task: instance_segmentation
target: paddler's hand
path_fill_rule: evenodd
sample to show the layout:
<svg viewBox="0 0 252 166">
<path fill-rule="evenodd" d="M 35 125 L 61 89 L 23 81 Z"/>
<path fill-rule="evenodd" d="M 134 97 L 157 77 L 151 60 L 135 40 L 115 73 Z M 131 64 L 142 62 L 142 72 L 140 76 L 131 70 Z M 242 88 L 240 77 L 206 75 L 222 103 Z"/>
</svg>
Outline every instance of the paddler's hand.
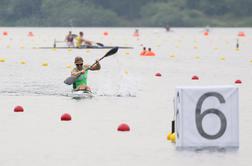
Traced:
<svg viewBox="0 0 252 166">
<path fill-rule="evenodd" d="M 82 71 L 81 69 L 81 74 L 84 74 L 85 72 L 84 68 Z"/>
</svg>

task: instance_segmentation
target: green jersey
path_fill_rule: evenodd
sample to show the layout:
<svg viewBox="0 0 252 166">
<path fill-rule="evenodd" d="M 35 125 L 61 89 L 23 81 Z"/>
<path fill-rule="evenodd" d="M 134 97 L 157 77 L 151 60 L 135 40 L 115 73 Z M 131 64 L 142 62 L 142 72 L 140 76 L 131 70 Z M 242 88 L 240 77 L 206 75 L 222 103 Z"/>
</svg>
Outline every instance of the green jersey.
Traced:
<svg viewBox="0 0 252 166">
<path fill-rule="evenodd" d="M 85 71 L 85 73 L 80 75 L 75 81 L 73 84 L 73 89 L 79 88 L 80 85 L 85 85 L 86 87 L 87 83 L 87 79 L 88 71 L 89 70 Z M 73 70 L 78 71 L 76 68 Z"/>
</svg>

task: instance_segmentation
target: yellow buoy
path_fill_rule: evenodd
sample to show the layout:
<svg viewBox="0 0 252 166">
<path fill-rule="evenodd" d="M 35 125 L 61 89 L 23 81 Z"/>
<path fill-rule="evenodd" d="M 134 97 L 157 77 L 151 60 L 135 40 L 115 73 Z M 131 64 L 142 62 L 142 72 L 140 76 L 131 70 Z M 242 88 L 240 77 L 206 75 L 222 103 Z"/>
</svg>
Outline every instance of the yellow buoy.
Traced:
<svg viewBox="0 0 252 166">
<path fill-rule="evenodd" d="M 252 63 L 252 60 L 250 60 L 250 63 Z"/>
<path fill-rule="evenodd" d="M 226 57 L 222 56 L 221 55 L 220 60 L 224 61 L 226 59 L 224 58 Z"/>
<path fill-rule="evenodd" d="M 68 52 L 71 52 L 73 50 L 70 48 L 68 48 Z"/>
<path fill-rule="evenodd" d="M 128 71 L 126 70 L 124 72 L 126 76 L 128 73 Z"/>
<path fill-rule="evenodd" d="M 52 51 L 57 51 L 57 49 L 56 48 L 52 48 Z"/>
<path fill-rule="evenodd" d="M 171 142 L 175 143 L 176 141 L 176 137 L 175 133 L 172 133 L 170 137 L 171 138 Z"/>
<path fill-rule="evenodd" d="M 240 51 L 240 49 L 238 48 L 236 48 L 236 51 Z"/>
<path fill-rule="evenodd" d="M 167 136 L 167 140 L 169 140 L 170 142 L 171 138 L 172 133 L 170 131 Z"/>
<path fill-rule="evenodd" d="M 47 67 L 48 65 L 48 63 L 46 62 L 41 64 L 43 65 L 41 66 Z"/>
<path fill-rule="evenodd" d="M 200 56 L 195 56 L 195 59 L 199 60 L 200 58 Z"/>
<path fill-rule="evenodd" d="M 65 67 L 69 68 L 72 68 L 72 65 L 68 65 Z"/>
<path fill-rule="evenodd" d="M 175 58 L 177 56 L 175 54 L 171 54 L 170 57 L 171 58 Z"/>
<path fill-rule="evenodd" d="M 2 59 L 1 57 L 0 62 L 5 62 L 5 59 Z"/>
<path fill-rule="evenodd" d="M 25 61 L 21 61 L 20 64 L 26 64 L 26 62 Z"/>
</svg>

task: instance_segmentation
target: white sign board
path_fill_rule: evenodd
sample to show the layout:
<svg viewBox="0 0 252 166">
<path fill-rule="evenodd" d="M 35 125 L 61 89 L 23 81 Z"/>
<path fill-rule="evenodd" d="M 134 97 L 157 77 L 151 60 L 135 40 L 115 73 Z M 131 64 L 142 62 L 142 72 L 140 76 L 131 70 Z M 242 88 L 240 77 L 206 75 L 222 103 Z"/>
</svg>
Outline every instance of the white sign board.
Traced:
<svg viewBox="0 0 252 166">
<path fill-rule="evenodd" d="M 207 147 L 239 147 L 239 115 L 238 88 L 234 86 L 206 86 L 202 87 L 177 87 L 176 90 L 175 102 L 176 124 L 176 147 L 179 148 L 190 147 L 194 148 Z"/>
</svg>

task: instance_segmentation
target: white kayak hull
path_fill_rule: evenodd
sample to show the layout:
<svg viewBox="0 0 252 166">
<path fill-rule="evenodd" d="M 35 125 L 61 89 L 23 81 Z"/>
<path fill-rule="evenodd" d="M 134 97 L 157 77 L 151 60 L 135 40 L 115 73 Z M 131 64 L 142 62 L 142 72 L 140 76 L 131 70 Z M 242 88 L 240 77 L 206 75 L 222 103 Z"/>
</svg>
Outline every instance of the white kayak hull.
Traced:
<svg viewBox="0 0 252 166">
<path fill-rule="evenodd" d="M 93 93 L 89 91 L 73 91 L 71 95 L 73 99 L 83 99 L 90 98 L 94 97 Z"/>
</svg>

